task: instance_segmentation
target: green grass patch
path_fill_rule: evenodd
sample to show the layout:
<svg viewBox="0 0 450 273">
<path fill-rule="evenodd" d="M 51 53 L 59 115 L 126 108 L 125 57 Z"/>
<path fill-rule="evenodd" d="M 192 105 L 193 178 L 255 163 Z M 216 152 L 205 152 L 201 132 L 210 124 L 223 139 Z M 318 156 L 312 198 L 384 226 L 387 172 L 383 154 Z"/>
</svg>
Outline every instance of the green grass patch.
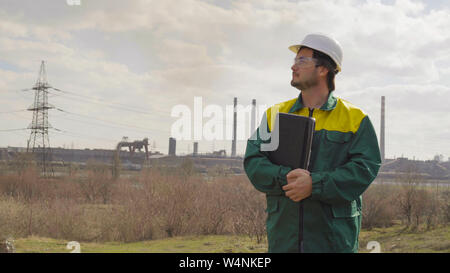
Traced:
<svg viewBox="0 0 450 273">
<path fill-rule="evenodd" d="M 257 244 L 255 239 L 252 239 L 247 236 L 219 235 L 210 235 L 206 236 L 185 236 L 129 243 L 111 242 L 100 243 L 92 242 L 79 242 L 83 253 L 263 253 L 267 252 L 267 241 Z M 371 241 L 375 241 L 379 242 L 383 253 L 450 253 L 450 226 L 443 226 L 430 230 L 413 230 L 407 229 L 403 226 L 399 224 L 388 228 L 375 228 L 371 230 L 362 230 L 360 236 L 360 253 L 366 253 L 371 251 L 366 249 L 367 243 Z M 66 249 L 68 241 L 56 239 L 35 237 L 15 239 L 16 252 L 20 253 L 69 253 L 71 250 Z"/>
<path fill-rule="evenodd" d="M 246 236 L 211 235 L 207 236 L 190 236 L 176 237 L 163 239 L 129 243 L 109 242 L 104 243 L 80 242 L 81 252 L 86 253 L 262 253 L 267 252 L 267 246 L 265 242 L 260 244 Z M 67 253 L 72 251 L 65 248 L 68 241 L 47 238 L 29 237 L 15 240 L 16 252 L 21 253 L 31 253 L 35 252 L 44 253 Z"/>
<path fill-rule="evenodd" d="M 386 253 L 450 253 L 450 225 L 438 227 L 432 230 L 428 230 L 421 228 L 414 230 L 405 228 L 405 226 L 400 225 L 396 225 L 388 228 L 375 228 L 369 231 L 362 231 L 360 235 L 360 247 L 359 252 L 364 253 L 370 252 L 371 251 L 366 249 L 368 241 L 376 241 L 380 243 L 381 248 L 381 252 Z"/>
</svg>

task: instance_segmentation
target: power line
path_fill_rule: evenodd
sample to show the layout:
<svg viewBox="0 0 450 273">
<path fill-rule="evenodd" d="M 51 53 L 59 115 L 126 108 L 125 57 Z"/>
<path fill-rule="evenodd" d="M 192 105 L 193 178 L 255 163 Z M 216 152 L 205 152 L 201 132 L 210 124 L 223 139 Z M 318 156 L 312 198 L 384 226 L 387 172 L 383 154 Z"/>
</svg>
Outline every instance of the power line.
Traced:
<svg viewBox="0 0 450 273">
<path fill-rule="evenodd" d="M 129 106 L 124 104 L 114 103 L 102 101 L 97 101 L 97 98 L 90 96 L 83 95 L 76 93 L 59 89 L 51 86 L 47 86 L 48 88 L 69 96 L 74 96 L 78 97 L 77 100 L 85 101 L 89 103 L 102 104 L 114 108 L 121 110 L 129 111 L 141 114 L 149 115 L 156 119 L 155 113 L 151 113 L 146 111 L 138 110 L 137 111 L 135 106 Z M 74 115 L 80 116 L 82 117 L 86 117 L 90 119 L 95 119 L 106 123 L 110 123 L 120 125 L 120 126 L 129 128 L 131 127 L 147 131 L 156 131 L 165 133 L 169 133 L 167 131 L 156 129 L 150 129 L 138 126 L 116 122 L 103 120 L 101 119 L 85 115 L 75 113 L 63 110 L 58 108 L 59 111 Z M 49 95 L 60 96 L 63 98 L 73 100 L 73 98 L 64 97 L 59 94 L 52 93 L 46 90 Z M 167 113 L 159 111 L 153 110 L 153 112 L 159 113 L 167 117 Z M 21 110 L 1 112 L 0 113 L 6 113 L 19 112 L 23 110 Z M 32 87 L 27 89 L 23 89 L 20 91 L 29 91 L 34 89 Z"/>
<path fill-rule="evenodd" d="M 111 139 L 99 137 L 92 136 L 78 133 L 70 132 L 71 131 L 62 130 L 54 128 L 51 128 L 54 130 L 59 133 L 69 135 L 69 136 L 80 137 L 90 139 L 94 139 L 110 141 L 116 143 L 119 141 L 116 139 Z"/>
<path fill-rule="evenodd" d="M 118 126 L 124 128 L 134 128 L 139 129 L 139 131 L 147 133 L 152 131 L 156 131 L 164 133 L 168 133 L 168 131 L 165 131 L 157 129 L 150 129 L 143 127 L 133 125 L 129 124 L 126 124 L 118 122 L 105 120 L 93 117 L 87 115 L 70 112 L 59 108 L 55 108 L 57 110 L 64 113 L 82 117 L 85 118 L 91 119 L 95 119 L 105 123 L 108 123 L 108 125 L 99 124 L 97 123 L 98 125 L 111 127 L 115 127 L 117 128 Z M 116 126 L 109 125 L 110 124 L 116 124 Z M 93 123 L 89 121 L 85 123 Z M 85 122 L 83 121 L 78 121 L 81 122 Z"/>
<path fill-rule="evenodd" d="M 27 111 L 27 109 L 22 109 L 20 110 L 16 110 L 8 111 L 0 112 L 0 114 L 6 114 L 20 112 Z"/>
<path fill-rule="evenodd" d="M 123 104 L 100 101 L 96 98 L 67 91 L 55 88 L 47 84 L 45 74 L 43 80 L 45 86 L 41 86 L 47 97 L 59 97 L 73 101 L 83 101 L 95 104 L 99 104 L 124 111 L 127 111 L 146 115 L 160 119 L 156 113 L 164 116 L 168 116 L 168 113 L 154 110 L 155 111 L 150 112 L 138 109 L 136 109 L 137 107 Z M 149 132 L 155 132 L 170 133 L 167 131 L 156 129 L 151 129 L 127 123 L 128 124 L 98 118 L 83 114 L 76 113 L 58 108 L 49 105 L 49 109 L 52 108 L 64 113 L 88 119 L 88 121 L 73 119 L 66 117 L 63 118 L 86 124 L 90 123 L 97 126 L 116 127 L 114 128 L 120 127 L 134 130 L 135 131 L 148 133 Z M 118 139 L 111 139 L 78 133 L 62 130 L 48 126 L 47 129 L 51 129 L 55 132 L 69 136 L 86 138 L 91 139 L 96 139 L 116 143 Z M 25 109 L 6 111 L 0 112 L 0 114 L 11 114 L 23 119 L 29 119 L 15 113 L 30 110 L 34 110 L 37 106 L 32 109 Z M 26 130 L 30 128 L 19 128 L 17 129 L 6 129 L 0 130 L 2 132 L 13 132 Z M 34 91 L 38 89 L 36 86 L 35 87 L 21 90 L 22 91 Z M 96 120 L 106 124 L 100 124 L 91 121 Z M 52 92 L 50 90 L 58 91 L 58 93 Z M 21 97 L 23 92 L 20 92 Z M 62 95 L 68 95 L 68 97 Z"/>
<path fill-rule="evenodd" d="M 125 104 L 108 102 L 104 101 L 100 101 L 96 98 L 91 96 L 83 95 L 76 93 L 68 91 L 60 90 L 62 89 L 50 88 L 52 89 L 70 96 L 74 96 L 86 102 L 90 103 L 106 105 L 107 106 L 118 109 L 137 113 L 142 114 L 153 116 L 155 115 L 155 112 L 163 115 L 167 117 L 168 113 L 159 111 L 157 110 L 152 110 L 152 112 L 149 112 L 145 110 L 141 109 L 135 109 L 139 107 L 126 105 Z"/>
<path fill-rule="evenodd" d="M 27 130 L 29 128 L 20 128 L 16 129 L 1 129 L 0 131 L 3 132 L 19 131 L 23 130 Z"/>
<path fill-rule="evenodd" d="M 107 127 L 112 128 L 124 128 L 124 126 L 111 125 L 107 124 L 103 124 L 91 121 L 85 121 L 72 118 L 66 117 L 61 117 L 67 120 L 70 120 L 84 124 L 91 124 L 91 125 Z M 131 130 L 140 132 L 147 133 L 148 133 L 148 131 L 132 129 Z M 130 130 L 131 129 L 129 128 L 125 128 L 128 129 Z"/>
<path fill-rule="evenodd" d="M 105 124 L 95 123 L 91 121 L 83 121 L 75 119 L 73 119 L 65 117 L 64 118 L 74 121 L 83 123 L 87 123 L 95 125 L 110 127 L 117 128 L 134 128 L 139 129 L 134 131 L 136 131 L 148 133 L 149 132 L 156 131 L 164 133 L 169 133 L 169 131 L 167 131 L 156 129 L 150 129 L 143 127 L 137 126 L 135 125 L 122 123 L 101 119 L 87 115 L 70 112 L 59 108 L 54 108 L 57 110 L 64 113 L 68 114 L 83 117 L 81 118 L 94 119 L 108 124 Z M 24 119 L 28 120 L 30 118 L 21 116 L 14 113 L 25 111 L 27 111 L 27 109 L 22 109 L 24 110 L 17 110 L 13 111 L 1 112 L 0 113 L 8 114 L 12 114 L 22 119 Z M 116 126 L 112 125 L 109 124 L 116 124 Z M 26 129 L 28 128 L 23 128 Z"/>
<path fill-rule="evenodd" d="M 47 92 L 54 97 L 59 97 L 67 99 L 73 100 L 73 98 L 69 98 L 62 96 L 62 94 L 77 97 L 82 101 L 95 104 L 99 104 L 104 105 L 121 110 L 129 111 L 137 113 L 142 114 L 153 116 L 158 113 L 166 117 L 169 113 L 156 110 L 151 110 L 151 112 L 145 109 L 134 106 L 119 103 L 115 103 L 111 102 L 101 101 L 97 98 L 93 96 L 89 96 L 69 91 L 63 90 L 49 86 L 49 88 L 58 92 L 63 93 L 61 94 L 51 92 Z M 19 91 L 30 91 L 34 89 L 29 88 L 25 89 Z"/>
</svg>

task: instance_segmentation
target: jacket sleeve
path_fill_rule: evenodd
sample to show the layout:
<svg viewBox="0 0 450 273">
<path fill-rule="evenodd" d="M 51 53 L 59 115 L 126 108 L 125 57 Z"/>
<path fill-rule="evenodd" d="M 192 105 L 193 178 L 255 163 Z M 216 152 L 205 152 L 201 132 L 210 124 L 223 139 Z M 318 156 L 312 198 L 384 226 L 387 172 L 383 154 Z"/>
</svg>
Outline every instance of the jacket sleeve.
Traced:
<svg viewBox="0 0 450 273">
<path fill-rule="evenodd" d="M 372 124 L 368 116 L 365 116 L 361 122 L 359 127 L 352 140 L 348 154 L 349 159 L 347 163 L 331 171 L 311 172 L 312 184 L 312 192 L 311 199 L 320 201 L 331 204 L 335 204 L 352 201 L 356 199 L 367 189 L 370 184 L 376 177 L 381 165 L 381 157 L 377 138 Z"/>
<path fill-rule="evenodd" d="M 269 160 L 267 151 L 261 151 L 261 143 L 270 143 L 270 138 L 266 140 L 261 140 L 260 129 L 263 130 L 269 126 L 261 126 L 264 122 L 267 125 L 267 119 L 265 114 L 260 125 L 253 135 L 247 142 L 246 150 L 244 160 L 244 169 L 250 181 L 257 190 L 270 195 L 284 195 L 284 192 L 281 187 L 287 184 L 286 174 L 291 170 L 291 168 L 274 164 Z M 269 132 L 267 128 L 267 132 Z"/>
</svg>

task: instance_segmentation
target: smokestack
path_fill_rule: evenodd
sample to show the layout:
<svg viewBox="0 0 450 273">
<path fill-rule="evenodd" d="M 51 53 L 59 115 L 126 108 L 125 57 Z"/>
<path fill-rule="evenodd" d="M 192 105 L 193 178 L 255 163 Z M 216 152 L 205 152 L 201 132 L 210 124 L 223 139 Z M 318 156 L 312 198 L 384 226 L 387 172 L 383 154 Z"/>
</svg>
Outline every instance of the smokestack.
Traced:
<svg viewBox="0 0 450 273">
<path fill-rule="evenodd" d="M 252 104 L 251 121 L 251 133 L 249 134 L 253 134 L 255 130 L 256 124 L 256 99 L 254 99 L 252 100 Z"/>
<path fill-rule="evenodd" d="M 176 154 L 176 139 L 171 137 L 169 139 L 169 156 L 175 156 Z"/>
<path fill-rule="evenodd" d="M 198 142 L 194 142 L 194 146 L 193 150 L 194 148 L 193 155 L 193 156 L 197 156 L 198 152 Z"/>
<path fill-rule="evenodd" d="M 236 140 L 237 122 L 237 97 L 235 97 L 234 100 L 234 108 L 233 113 L 234 111 L 233 118 L 233 135 L 232 146 L 231 157 L 235 157 L 236 155 Z"/>
<path fill-rule="evenodd" d="M 385 160 L 385 96 L 381 96 L 381 110 L 380 135 L 380 149 L 382 162 L 386 161 Z"/>
</svg>

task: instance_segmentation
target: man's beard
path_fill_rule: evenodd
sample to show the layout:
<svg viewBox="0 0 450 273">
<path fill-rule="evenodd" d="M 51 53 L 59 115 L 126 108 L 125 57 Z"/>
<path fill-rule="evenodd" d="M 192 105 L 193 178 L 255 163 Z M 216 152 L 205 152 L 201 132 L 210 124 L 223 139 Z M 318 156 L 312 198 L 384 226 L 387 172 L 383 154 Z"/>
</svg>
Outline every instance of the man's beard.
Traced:
<svg viewBox="0 0 450 273">
<path fill-rule="evenodd" d="M 298 81 L 294 81 L 294 79 L 291 80 L 291 86 L 295 87 L 300 90 L 303 90 L 308 89 L 317 85 L 318 83 L 318 79 L 317 75 L 312 75 L 308 80 Z"/>
</svg>

